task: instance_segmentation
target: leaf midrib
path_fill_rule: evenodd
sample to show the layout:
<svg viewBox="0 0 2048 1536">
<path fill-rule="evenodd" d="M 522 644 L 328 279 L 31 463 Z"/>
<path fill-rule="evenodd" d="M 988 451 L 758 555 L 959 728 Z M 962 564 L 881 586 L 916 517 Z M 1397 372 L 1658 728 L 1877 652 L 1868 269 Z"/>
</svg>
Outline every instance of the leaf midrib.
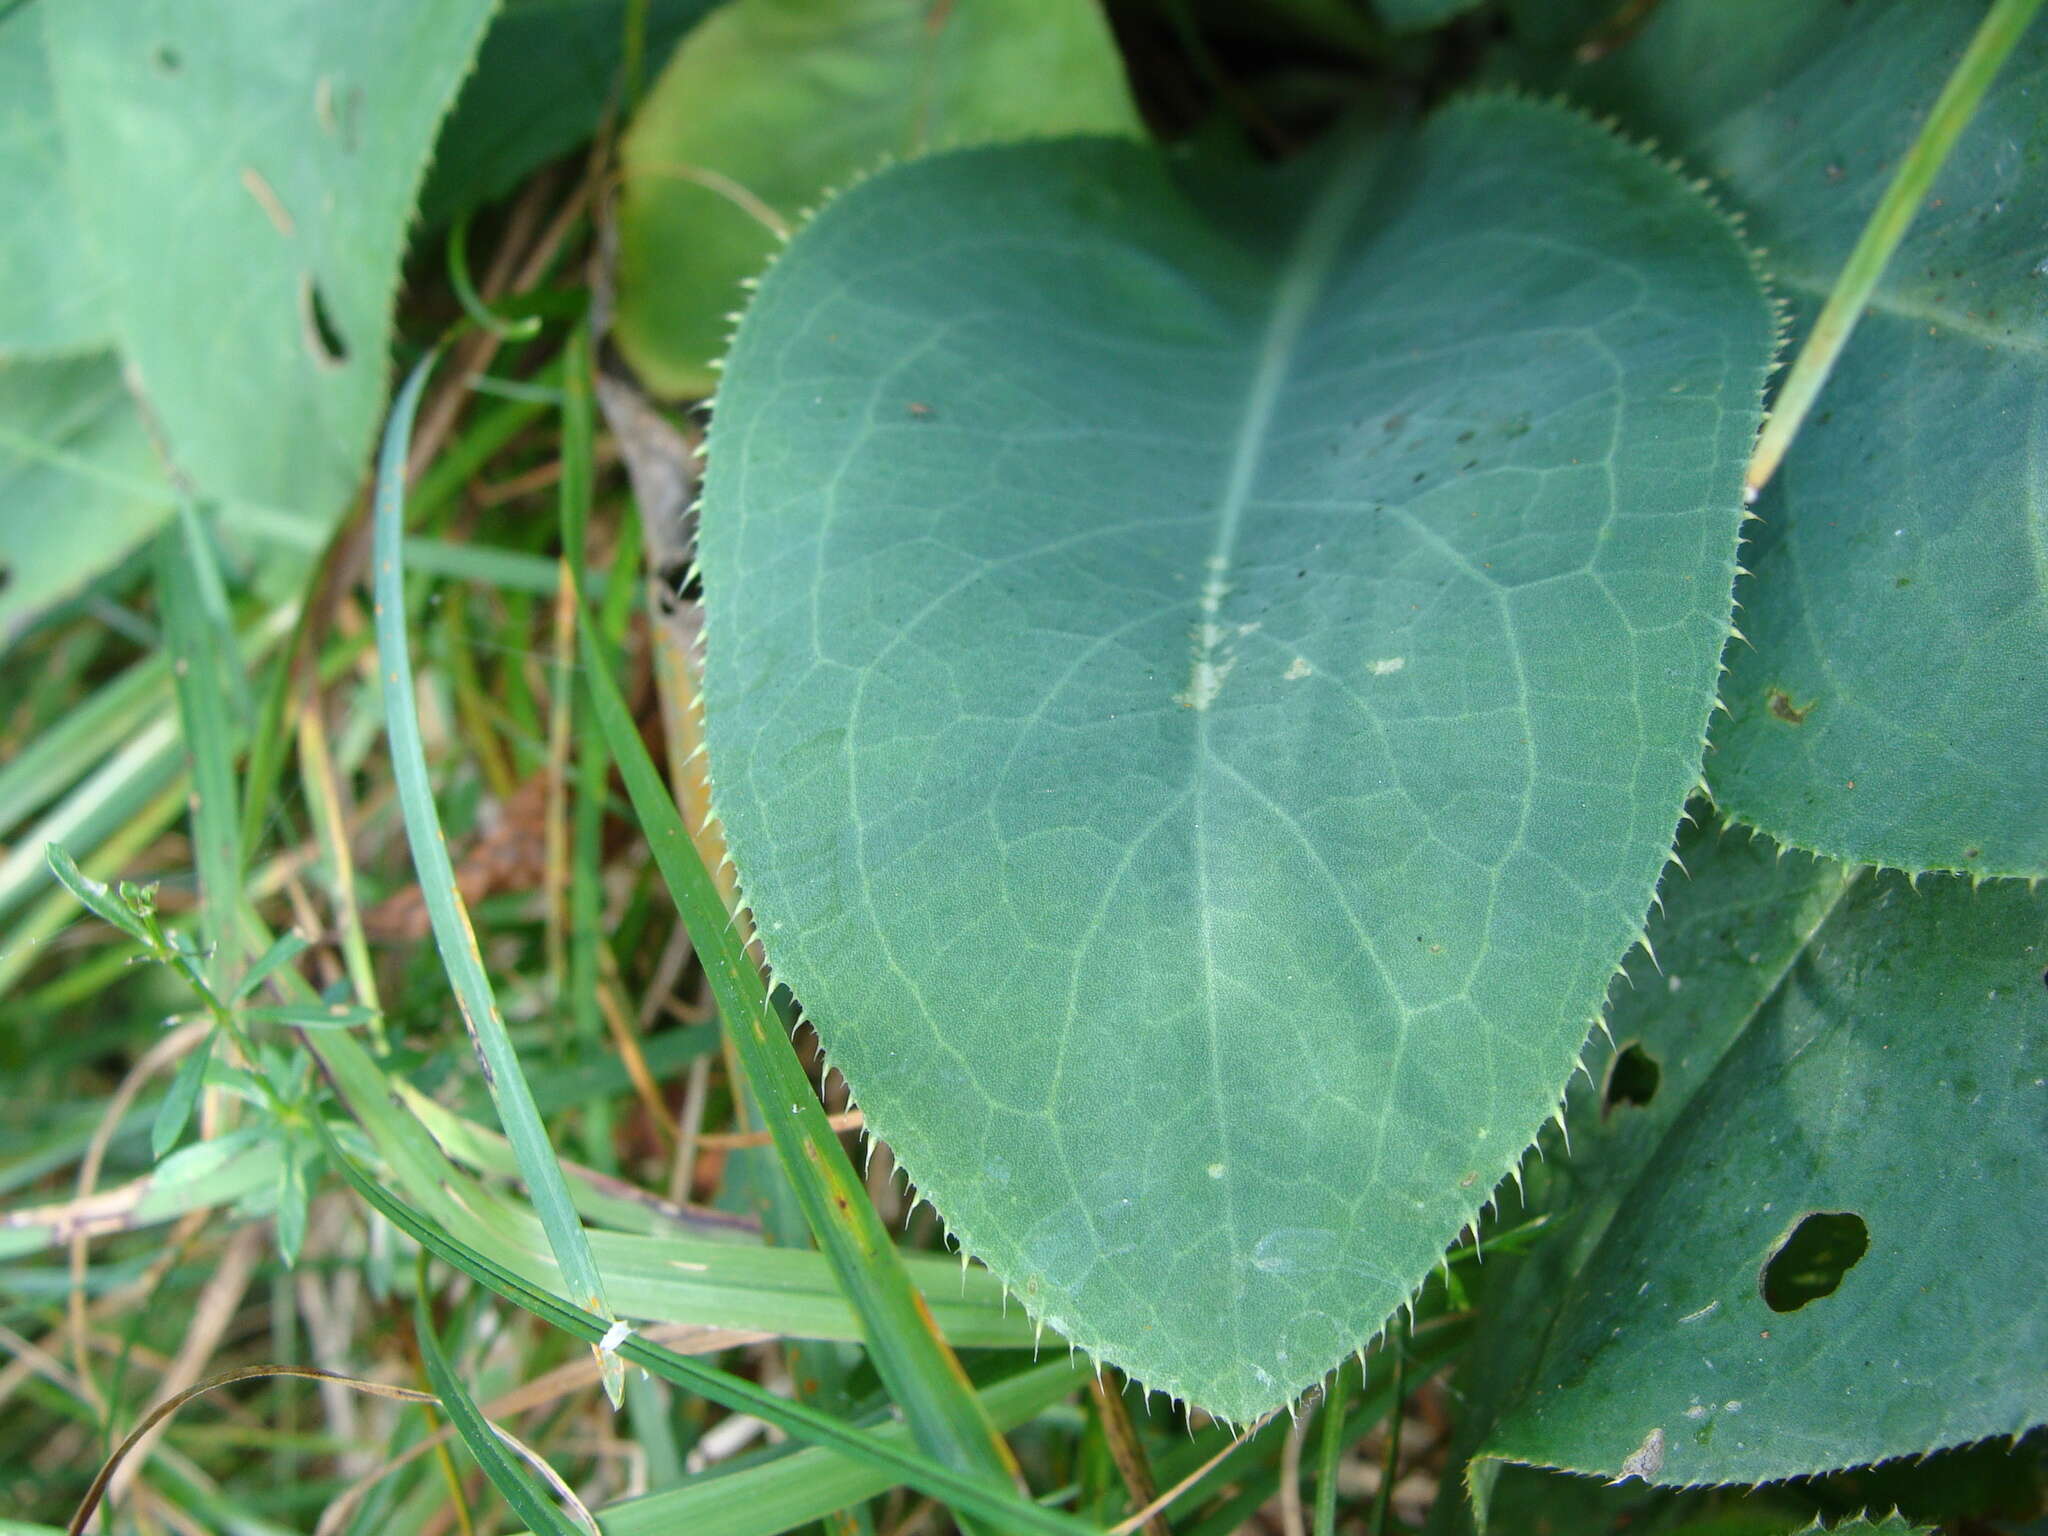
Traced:
<svg viewBox="0 0 2048 1536">
<path fill-rule="evenodd" d="M 1242 1252 L 1233 1188 L 1228 1086 L 1224 1079 L 1209 873 L 1207 789 L 1213 778 L 1204 768 L 1211 758 L 1210 727 L 1213 679 L 1204 682 L 1204 668 L 1214 668 L 1213 645 L 1244 516 L 1301 335 L 1325 291 L 1345 237 L 1389 157 L 1390 136 L 1380 136 L 1370 147 L 1348 146 L 1336 174 L 1312 204 L 1285 256 L 1262 335 L 1257 364 L 1247 391 L 1218 509 L 1216 536 L 1199 578 L 1188 696 L 1194 708 L 1194 775 L 1192 847 L 1202 960 L 1209 1069 L 1219 1161 L 1226 1171 L 1220 1190 L 1230 1253 Z"/>
</svg>

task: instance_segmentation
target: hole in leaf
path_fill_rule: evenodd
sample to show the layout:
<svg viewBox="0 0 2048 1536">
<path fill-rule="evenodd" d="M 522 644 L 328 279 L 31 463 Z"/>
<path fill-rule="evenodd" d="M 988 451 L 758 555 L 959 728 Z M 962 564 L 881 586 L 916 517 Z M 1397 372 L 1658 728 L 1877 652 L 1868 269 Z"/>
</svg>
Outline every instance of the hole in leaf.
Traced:
<svg viewBox="0 0 2048 1536">
<path fill-rule="evenodd" d="M 1609 1063 L 1602 1091 L 1602 1113 L 1606 1116 L 1622 1105 L 1644 1106 L 1652 1101 L 1661 1083 L 1661 1067 L 1655 1058 L 1637 1043 L 1631 1042 L 1618 1051 Z"/>
<path fill-rule="evenodd" d="M 320 287 L 309 276 L 302 281 L 302 305 L 306 345 L 323 367 L 337 369 L 345 365 L 349 357 L 349 346 L 333 320 Z"/>
<path fill-rule="evenodd" d="M 1792 1312 L 1835 1292 L 1846 1273 L 1865 1256 L 1869 1246 L 1868 1228 L 1862 1218 L 1853 1212 L 1816 1212 L 1805 1216 L 1767 1258 L 1758 1277 L 1763 1298 L 1776 1313 Z"/>
</svg>

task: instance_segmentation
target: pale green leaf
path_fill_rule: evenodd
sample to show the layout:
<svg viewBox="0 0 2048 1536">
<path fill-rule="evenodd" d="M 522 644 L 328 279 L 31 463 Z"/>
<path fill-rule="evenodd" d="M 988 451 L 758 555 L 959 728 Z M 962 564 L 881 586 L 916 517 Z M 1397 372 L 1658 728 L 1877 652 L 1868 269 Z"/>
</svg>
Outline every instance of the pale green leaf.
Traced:
<svg viewBox="0 0 2048 1536">
<path fill-rule="evenodd" d="M 2039 877 L 2048 867 L 2048 585 L 2048 174 L 2048 25 L 2037 24 L 2018 47 L 1944 170 L 1751 525 L 1740 624 L 1754 645 L 1733 647 L 1707 778 L 1722 808 L 1784 842 L 1842 858 L 1899 866 Z M 1893 0 L 1847 8 L 1831 0 L 1666 0 L 1636 40 L 1596 69 L 1551 78 L 1657 136 L 1746 208 L 1776 286 L 1795 306 L 1795 336 L 1809 323 L 1985 6 Z"/>
<path fill-rule="evenodd" d="M 50 606 L 78 594 L 92 579 L 112 568 L 161 524 L 173 505 L 135 406 L 124 387 L 117 361 L 102 353 L 69 358 L 0 362 L 0 521 L 0 649 L 6 646 Z"/>
<path fill-rule="evenodd" d="M 1738 495 L 1771 328 L 1754 276 L 1725 223 L 1665 168 L 1568 111 L 1487 97 L 1278 178 L 1168 165 L 1109 139 L 964 152 L 894 169 L 833 203 L 771 272 L 739 334 L 715 420 L 703 523 L 710 753 L 718 806 L 770 959 L 813 1019 L 875 1129 L 954 1229 L 1048 1324 L 1147 1383 L 1239 1420 L 1276 1408 L 1369 1338 L 1422 1278 L 1554 1107 L 1615 966 L 1638 931 L 1697 759 L 1732 586 Z"/>
<path fill-rule="evenodd" d="M 1696 889 L 1672 889 L 1676 1006 L 1642 1008 L 1643 1046 L 1666 1070 L 1648 1106 L 1606 1105 L 1617 1123 L 1644 1115 L 1644 1132 L 1592 1150 L 1582 1224 L 1545 1293 L 1553 1319 L 1519 1401 L 1484 1447 L 1500 1458 L 1668 1484 L 1771 1481 L 2017 1433 L 2048 1418 L 2048 1334 L 2037 1299 L 2048 1289 L 2048 1258 L 2036 1236 L 2048 1226 L 2048 1121 L 2041 1108 L 2048 1077 L 2048 898 L 2019 886 L 1867 875 L 1853 883 L 1778 975 L 1762 960 L 1750 972 L 1775 984 L 1725 1048 L 1726 1025 L 1696 1034 L 1683 994 L 1699 980 L 1736 1004 L 1746 948 L 1775 954 L 1798 919 L 1747 931 L 1770 910 L 1757 899 L 1784 882 L 1750 851 L 1721 849 Z M 1839 1228 L 1830 1260 L 1788 1238 Z M 1811 1293 L 1790 1287 L 1804 1269 L 1819 1278 Z"/>
<path fill-rule="evenodd" d="M 72 213 L 64 172 L 63 145 L 56 119 L 36 6 L 14 6 L 0 20 L 0 361 L 38 353 L 72 353 L 103 348 L 111 338 L 104 311 L 104 296 Z"/>
<path fill-rule="evenodd" d="M 1077 132 L 1137 132 L 1138 125 L 1114 43 L 1096 0 L 982 0 L 937 11 L 925 0 L 733 0 L 691 33 L 651 93 L 623 146 L 625 188 L 620 214 L 618 341 L 641 376 L 666 395 L 708 394 L 747 281 L 763 270 L 776 246 L 775 227 L 788 228 L 833 189 L 891 160 L 978 142 Z"/>
<path fill-rule="evenodd" d="M 436 128 L 475 49 L 491 0 L 368 0 L 340 7 L 321 0 L 279 0 L 228 14 L 206 0 L 137 0 L 121 5 L 40 4 L 72 196 L 84 235 L 109 286 L 112 329 L 162 430 L 171 459 L 203 495 L 287 510 L 318 524 L 333 518 L 358 484 L 385 391 L 393 289 L 415 193 Z"/>
</svg>

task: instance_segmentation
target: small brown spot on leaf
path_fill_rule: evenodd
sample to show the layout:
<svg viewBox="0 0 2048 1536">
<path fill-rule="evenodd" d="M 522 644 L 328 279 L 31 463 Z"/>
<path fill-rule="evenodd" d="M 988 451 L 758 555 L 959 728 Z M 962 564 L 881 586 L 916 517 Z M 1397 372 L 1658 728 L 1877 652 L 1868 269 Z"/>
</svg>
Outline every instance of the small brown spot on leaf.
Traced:
<svg viewBox="0 0 2048 1536">
<path fill-rule="evenodd" d="M 1785 723 L 1796 726 L 1803 724 L 1814 705 L 1810 700 L 1804 707 L 1795 706 L 1789 694 L 1784 689 L 1774 688 L 1769 691 L 1767 705 L 1771 714 Z"/>
</svg>

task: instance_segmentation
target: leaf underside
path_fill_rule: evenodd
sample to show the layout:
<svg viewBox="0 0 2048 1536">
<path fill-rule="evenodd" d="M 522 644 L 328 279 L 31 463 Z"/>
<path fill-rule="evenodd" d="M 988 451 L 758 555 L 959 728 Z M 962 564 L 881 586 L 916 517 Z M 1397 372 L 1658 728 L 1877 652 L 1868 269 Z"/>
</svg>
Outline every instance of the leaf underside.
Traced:
<svg viewBox="0 0 2048 1536">
<path fill-rule="evenodd" d="M 1663 167 L 1560 107 L 1481 97 L 1278 178 L 1165 165 L 1128 144 L 1087 140 L 964 152 L 894 169 L 830 205 L 771 271 L 739 332 L 717 408 L 703 517 L 708 729 L 717 807 L 766 946 L 869 1118 L 957 1235 L 1053 1329 L 1157 1388 L 1240 1422 L 1280 1407 L 1383 1326 L 1551 1114 L 1621 955 L 1637 935 L 1698 757 L 1729 610 L 1740 493 L 1773 328 L 1754 275 L 1724 220 Z"/>
</svg>

